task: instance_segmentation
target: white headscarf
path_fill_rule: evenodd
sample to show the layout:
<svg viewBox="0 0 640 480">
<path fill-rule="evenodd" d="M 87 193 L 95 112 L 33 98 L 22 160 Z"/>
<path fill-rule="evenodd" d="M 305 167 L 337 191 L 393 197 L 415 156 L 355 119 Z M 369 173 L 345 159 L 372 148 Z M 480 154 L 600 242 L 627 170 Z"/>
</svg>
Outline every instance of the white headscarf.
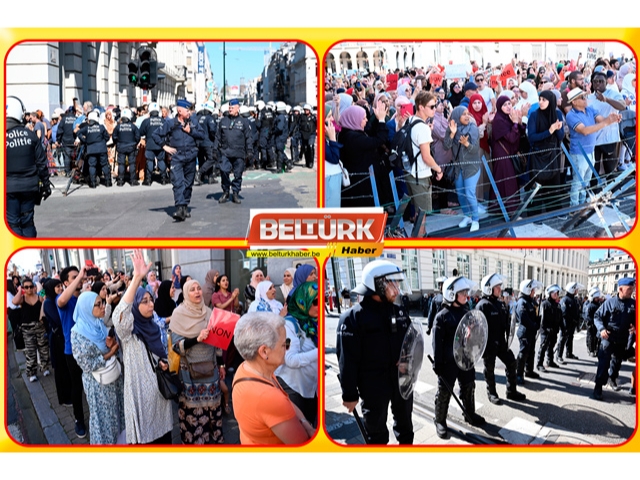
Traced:
<svg viewBox="0 0 640 480">
<path fill-rule="evenodd" d="M 267 297 L 267 293 L 274 284 L 270 281 L 266 280 L 259 283 L 256 288 L 255 301 L 250 304 L 249 312 L 261 311 L 266 309 L 265 304 L 269 306 L 270 310 L 274 313 L 279 314 L 283 307 L 283 305 L 275 299 L 271 300 Z"/>
<path fill-rule="evenodd" d="M 630 110 L 636 111 L 636 98 L 635 89 L 633 85 L 633 81 L 636 80 L 636 73 L 628 73 L 624 78 L 622 84 L 622 88 L 621 92 L 625 99 L 629 98 L 632 102 L 629 106 Z"/>
<path fill-rule="evenodd" d="M 539 97 L 535 86 L 529 82 L 525 81 L 519 85 L 520 92 L 524 91 L 527 95 L 527 99 L 521 98 L 521 99 L 516 106 L 516 108 L 521 108 L 526 102 L 532 106 L 539 103 Z"/>
</svg>

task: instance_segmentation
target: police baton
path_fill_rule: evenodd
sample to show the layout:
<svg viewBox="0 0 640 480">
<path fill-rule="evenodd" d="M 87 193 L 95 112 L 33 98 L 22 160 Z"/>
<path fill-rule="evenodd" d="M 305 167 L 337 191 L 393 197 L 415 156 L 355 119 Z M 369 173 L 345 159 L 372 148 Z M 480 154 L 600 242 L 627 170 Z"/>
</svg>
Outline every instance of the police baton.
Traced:
<svg viewBox="0 0 640 480">
<path fill-rule="evenodd" d="M 465 417 L 469 419 L 472 418 L 467 411 L 458 397 L 455 393 L 451 385 L 440 375 L 436 374 L 438 378 L 445 386 L 451 395 L 455 400 L 461 409 Z M 434 361 L 431 355 L 427 355 L 427 359 L 428 358 L 432 365 L 434 365 Z"/>
<path fill-rule="evenodd" d="M 358 412 L 357 407 L 353 409 L 353 414 L 355 418 L 358 428 L 366 444 L 370 444 L 371 443 L 371 439 Z"/>
</svg>

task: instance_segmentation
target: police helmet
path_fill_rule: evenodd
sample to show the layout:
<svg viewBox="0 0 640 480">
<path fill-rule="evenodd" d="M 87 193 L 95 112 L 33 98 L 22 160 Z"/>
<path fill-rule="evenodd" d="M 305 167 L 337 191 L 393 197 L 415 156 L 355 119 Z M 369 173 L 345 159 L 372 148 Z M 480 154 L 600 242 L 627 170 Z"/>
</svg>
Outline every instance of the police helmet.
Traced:
<svg viewBox="0 0 640 480">
<path fill-rule="evenodd" d="M 277 112 L 286 112 L 286 104 L 283 102 L 280 101 L 275 104 L 275 108 Z"/>
<path fill-rule="evenodd" d="M 397 299 L 399 300 L 402 295 L 411 295 L 411 289 L 407 286 L 406 278 L 403 270 L 393 263 L 387 260 L 376 260 L 369 263 L 363 268 L 362 275 L 362 281 L 352 292 L 362 295 L 369 295 L 378 294 L 381 298 L 386 299 L 386 291 L 388 283 L 393 283 L 398 291 Z"/>
<path fill-rule="evenodd" d="M 275 110 L 275 103 L 272 101 L 268 101 L 266 105 L 266 108 L 272 111 Z"/>
<path fill-rule="evenodd" d="M 244 117 L 248 117 L 250 114 L 249 107 L 242 105 L 239 110 L 239 114 Z"/>
<path fill-rule="evenodd" d="M 130 109 L 126 108 L 122 110 L 121 117 L 124 118 L 131 120 L 132 116 L 132 112 Z"/>
<path fill-rule="evenodd" d="M 229 112 L 229 104 L 228 102 L 222 105 L 221 104 L 220 110 L 222 115 L 223 115 Z"/>
<path fill-rule="evenodd" d="M 547 298 L 551 297 L 551 294 L 555 292 L 557 292 L 559 293 L 562 289 L 559 285 L 555 284 L 551 284 L 553 285 L 548 286 L 545 291 Z"/>
<path fill-rule="evenodd" d="M 6 118 L 12 118 L 22 123 L 25 113 L 26 115 L 26 110 L 23 103 L 18 97 L 12 96 L 8 96 L 6 102 Z"/>
<path fill-rule="evenodd" d="M 543 284 L 538 281 L 534 279 L 524 279 L 520 284 L 519 289 L 521 293 L 525 295 L 530 296 L 534 290 L 540 290 L 543 288 Z"/>
<path fill-rule="evenodd" d="M 212 113 L 216 112 L 215 111 L 215 103 L 211 101 L 208 101 L 204 103 L 204 109 Z"/>
<path fill-rule="evenodd" d="M 256 107 L 254 106 L 249 106 L 248 109 L 249 107 L 249 112 L 251 113 L 255 113 L 256 111 Z"/>
<path fill-rule="evenodd" d="M 153 112 L 160 112 L 160 107 L 158 103 L 156 102 L 152 102 L 149 106 L 148 108 L 150 113 Z"/>
<path fill-rule="evenodd" d="M 592 301 L 597 298 L 602 299 L 604 298 L 604 296 L 600 290 L 596 287 L 597 288 L 593 288 L 589 291 L 588 298 L 591 302 Z"/>
<path fill-rule="evenodd" d="M 452 277 L 448 279 L 443 283 L 442 290 L 443 298 L 446 302 L 451 303 L 455 301 L 458 293 L 466 290 L 468 291 L 473 289 L 476 287 L 476 283 L 467 278 L 463 276 L 459 276 L 457 277 Z"/>
<path fill-rule="evenodd" d="M 294 112 L 302 113 L 302 108 L 299 106 L 295 106 L 293 109 Z"/>
<path fill-rule="evenodd" d="M 195 111 L 198 113 L 202 112 L 205 108 L 205 107 L 204 103 L 198 103 L 196 106 Z"/>
<path fill-rule="evenodd" d="M 565 289 L 568 293 L 574 295 L 580 290 L 586 288 L 581 284 L 577 282 L 572 282 L 568 284 L 567 285 Z"/>
<path fill-rule="evenodd" d="M 98 122 L 99 120 L 99 113 L 96 109 L 88 114 L 87 119 L 89 121 Z"/>
<path fill-rule="evenodd" d="M 260 100 L 256 102 L 256 106 L 259 112 L 265 108 L 265 102 L 261 100 Z"/>
<path fill-rule="evenodd" d="M 310 104 L 304 104 L 303 109 L 305 110 L 309 110 L 311 113 L 312 109 L 312 108 Z"/>
<path fill-rule="evenodd" d="M 495 273 L 494 274 L 490 274 L 484 277 L 481 281 L 481 289 L 483 294 L 488 296 L 492 295 L 494 287 L 500 285 L 504 283 L 505 279 L 502 275 Z"/>
<path fill-rule="evenodd" d="M 447 277 L 445 276 L 441 276 L 436 278 L 436 284 L 440 286 L 441 289 L 443 283 L 447 280 Z"/>
<path fill-rule="evenodd" d="M 290 105 L 286 105 L 286 112 L 288 115 L 291 111 L 292 107 Z"/>
</svg>

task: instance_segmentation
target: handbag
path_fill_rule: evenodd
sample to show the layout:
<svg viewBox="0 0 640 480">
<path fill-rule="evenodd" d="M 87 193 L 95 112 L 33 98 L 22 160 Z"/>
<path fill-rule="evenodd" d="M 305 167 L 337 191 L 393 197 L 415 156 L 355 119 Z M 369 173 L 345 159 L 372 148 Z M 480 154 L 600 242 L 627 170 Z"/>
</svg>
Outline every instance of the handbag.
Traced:
<svg viewBox="0 0 640 480">
<path fill-rule="evenodd" d="M 527 171 L 527 166 L 526 168 L 527 163 L 526 156 L 518 152 L 514 155 L 510 157 L 512 162 L 515 173 L 518 177 Z M 508 148 L 507 150 L 499 139 L 498 142 L 505 152 L 508 152 Z"/>
<path fill-rule="evenodd" d="M 188 367 L 191 378 L 195 380 L 213 377 L 215 373 L 215 364 L 210 361 L 203 361 L 201 362 L 188 362 Z"/>
<path fill-rule="evenodd" d="M 461 148 L 458 148 L 455 159 L 452 161 L 440 167 L 444 170 L 442 179 L 449 185 L 454 186 L 458 175 L 458 165 L 457 163 Z"/>
<path fill-rule="evenodd" d="M 342 173 L 342 185 L 343 187 L 347 187 L 351 184 L 350 180 L 349 173 L 341 161 L 339 161 L 339 165 L 341 169 Z"/>
<path fill-rule="evenodd" d="M 174 351 L 172 342 L 171 337 L 171 332 L 169 331 L 167 335 L 168 339 L 168 357 L 169 369 L 171 372 L 178 373 L 180 366 L 180 357 L 178 353 Z"/>
<path fill-rule="evenodd" d="M 114 382 L 120 377 L 122 370 L 120 363 L 115 356 L 113 356 L 107 360 L 105 366 L 93 371 L 92 374 L 96 381 L 102 385 L 106 385 L 110 384 Z"/>
<path fill-rule="evenodd" d="M 154 365 L 153 359 L 149 350 L 145 345 L 150 363 L 155 372 L 159 391 L 164 399 L 178 401 L 179 397 L 183 390 L 183 386 L 177 374 L 172 372 L 168 369 L 164 370 L 158 365 Z"/>
</svg>

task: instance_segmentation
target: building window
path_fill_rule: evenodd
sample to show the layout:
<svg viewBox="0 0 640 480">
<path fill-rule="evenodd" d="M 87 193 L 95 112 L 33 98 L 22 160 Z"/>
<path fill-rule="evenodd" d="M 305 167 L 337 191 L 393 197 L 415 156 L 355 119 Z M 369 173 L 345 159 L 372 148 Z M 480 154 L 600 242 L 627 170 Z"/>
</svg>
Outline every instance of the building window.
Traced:
<svg viewBox="0 0 640 480">
<path fill-rule="evenodd" d="M 629 264 L 627 264 L 629 263 L 625 264 L 624 269 L 627 270 L 629 269 Z"/>
<path fill-rule="evenodd" d="M 522 265 L 523 264 L 518 264 L 517 273 L 517 285 L 519 286 L 523 279 L 522 274 L 523 276 Z"/>
<path fill-rule="evenodd" d="M 470 260 L 469 255 L 461 254 L 457 254 L 457 264 L 458 274 L 467 277 L 465 278 L 470 278 Z"/>
<path fill-rule="evenodd" d="M 481 260 L 481 264 L 480 269 L 481 269 L 480 274 L 481 274 L 481 278 L 484 278 L 487 274 L 488 276 L 488 259 L 485 257 L 484 256 Z"/>
<path fill-rule="evenodd" d="M 619 271 L 620 269 L 620 265 L 618 265 L 620 264 L 616 265 L 616 271 Z"/>
<path fill-rule="evenodd" d="M 498 260 L 496 263 L 496 273 L 502 275 L 503 272 L 502 267 L 502 261 Z"/>
<path fill-rule="evenodd" d="M 401 249 L 402 261 L 402 266 L 406 273 L 405 274 L 409 282 L 410 288 L 413 290 L 418 290 L 419 288 L 418 256 L 418 253 L 416 249 Z"/>
<path fill-rule="evenodd" d="M 507 287 L 513 287 L 513 277 L 514 273 L 513 264 L 512 262 L 509 262 L 507 266 Z"/>
<path fill-rule="evenodd" d="M 618 280 L 620 275 L 618 274 L 615 275 L 615 280 Z"/>
<path fill-rule="evenodd" d="M 432 250 L 433 280 L 433 287 L 436 291 L 438 287 L 436 280 L 439 277 L 446 276 L 445 251 L 441 250 Z"/>
</svg>

